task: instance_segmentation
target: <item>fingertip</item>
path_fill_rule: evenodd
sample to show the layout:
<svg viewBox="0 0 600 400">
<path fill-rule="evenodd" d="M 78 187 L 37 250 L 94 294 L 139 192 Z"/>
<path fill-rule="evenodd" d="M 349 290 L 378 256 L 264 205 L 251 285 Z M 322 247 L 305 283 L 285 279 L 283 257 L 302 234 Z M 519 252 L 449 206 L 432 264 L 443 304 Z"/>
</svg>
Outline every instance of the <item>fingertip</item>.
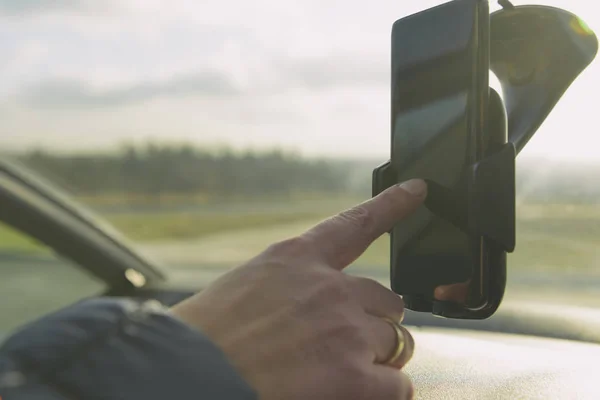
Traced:
<svg viewBox="0 0 600 400">
<path fill-rule="evenodd" d="M 370 398 L 377 399 L 394 399 L 411 400 L 414 398 L 415 392 L 414 386 L 409 376 L 403 372 L 394 370 L 384 366 L 377 366 L 378 379 L 380 384 L 374 386 L 377 388 Z"/>
<path fill-rule="evenodd" d="M 448 286 L 446 285 L 442 285 L 444 286 L 439 286 L 435 288 L 434 293 L 434 298 L 438 300 L 445 300 L 448 292 Z"/>
<path fill-rule="evenodd" d="M 411 381 L 409 381 L 407 389 L 407 394 L 406 398 L 409 400 L 413 400 L 415 395 L 414 387 Z"/>
<path fill-rule="evenodd" d="M 402 373 L 401 374 L 402 382 L 402 386 L 404 390 L 404 395 L 403 399 L 409 400 L 413 400 L 415 395 L 415 391 L 414 386 L 411 380 L 406 374 Z"/>
<path fill-rule="evenodd" d="M 409 376 L 403 372 L 397 372 L 400 379 L 400 387 L 401 389 L 398 398 L 404 400 L 414 400 L 415 391 L 413 383 Z"/>
<path fill-rule="evenodd" d="M 469 292 L 469 282 L 464 283 L 459 283 L 439 286 L 435 288 L 434 293 L 434 297 L 436 300 L 457 302 L 458 303 L 465 303 Z"/>
</svg>

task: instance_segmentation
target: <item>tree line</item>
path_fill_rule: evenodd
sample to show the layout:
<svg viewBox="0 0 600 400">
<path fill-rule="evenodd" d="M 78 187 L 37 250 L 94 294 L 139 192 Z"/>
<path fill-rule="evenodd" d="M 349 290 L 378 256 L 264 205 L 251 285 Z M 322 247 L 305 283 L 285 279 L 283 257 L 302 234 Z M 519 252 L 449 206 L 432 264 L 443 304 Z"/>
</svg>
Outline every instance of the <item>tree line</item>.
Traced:
<svg viewBox="0 0 600 400">
<path fill-rule="evenodd" d="M 176 194 L 205 194 L 219 197 L 242 196 L 264 196 L 314 192 L 325 193 L 337 193 L 347 191 L 349 182 L 348 170 L 339 163 L 323 160 L 310 160 L 282 150 L 236 152 L 232 150 L 211 151 L 188 145 L 160 145 L 150 144 L 144 147 L 126 146 L 117 152 L 101 154 L 56 154 L 41 150 L 31 151 L 18 157 L 21 162 L 77 195 L 94 195 L 110 193 L 123 193 L 147 195 Z"/>
<path fill-rule="evenodd" d="M 371 194 L 371 170 L 385 160 L 346 160 L 309 159 L 281 150 L 259 151 L 234 151 L 227 148 L 215 151 L 188 145 L 165 145 L 149 144 L 144 146 L 125 146 L 118 152 L 93 154 L 89 153 L 60 154 L 42 150 L 31 151 L 17 156 L 20 161 L 76 195 L 99 195 L 111 193 L 157 196 L 165 194 L 195 195 L 199 194 L 214 197 L 233 197 L 270 196 L 313 193 L 326 194 L 357 194 L 366 198 Z M 517 196 L 525 202 L 544 203 L 600 203 L 600 165 L 568 166 L 558 163 L 545 164 L 525 163 L 518 168 L 517 179 Z"/>
</svg>

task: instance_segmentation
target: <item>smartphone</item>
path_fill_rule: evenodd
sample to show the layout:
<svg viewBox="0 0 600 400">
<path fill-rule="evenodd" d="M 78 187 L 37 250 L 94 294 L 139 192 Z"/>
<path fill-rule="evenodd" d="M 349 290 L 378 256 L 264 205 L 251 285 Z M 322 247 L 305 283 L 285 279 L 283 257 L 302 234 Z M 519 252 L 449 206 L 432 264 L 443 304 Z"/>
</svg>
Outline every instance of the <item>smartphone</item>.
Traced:
<svg viewBox="0 0 600 400">
<path fill-rule="evenodd" d="M 455 0 L 396 21 L 392 28 L 391 167 L 397 183 L 415 177 L 427 179 L 449 188 L 457 188 L 466 169 L 481 160 L 495 143 L 506 143 L 505 131 L 487 129 L 490 93 L 489 82 L 489 8 L 487 0 Z M 435 215 L 423 205 L 414 215 L 391 230 L 391 286 L 394 291 L 404 296 L 407 307 L 419 311 L 431 311 L 432 303 L 443 301 L 456 303 L 460 309 L 479 310 L 489 305 L 487 278 L 490 266 L 505 262 L 505 254 L 492 248 L 484 237 L 470 235 L 447 220 Z M 492 137 L 496 131 L 499 137 Z"/>
</svg>

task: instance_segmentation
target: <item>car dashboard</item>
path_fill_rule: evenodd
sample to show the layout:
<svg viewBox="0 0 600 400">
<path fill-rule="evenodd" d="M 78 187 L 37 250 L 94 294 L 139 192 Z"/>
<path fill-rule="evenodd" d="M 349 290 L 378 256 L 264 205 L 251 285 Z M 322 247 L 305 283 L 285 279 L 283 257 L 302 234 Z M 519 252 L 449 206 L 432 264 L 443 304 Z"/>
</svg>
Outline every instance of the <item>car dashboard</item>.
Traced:
<svg viewBox="0 0 600 400">
<path fill-rule="evenodd" d="M 476 321 L 447 319 L 407 310 L 405 323 L 415 339 L 415 353 L 406 370 L 415 384 L 416 399 L 454 400 L 463 399 L 600 399 L 600 388 L 594 379 L 600 377 L 596 367 L 600 360 L 600 313 L 597 309 L 563 306 L 559 308 L 547 304 L 515 302 L 507 301 L 491 319 Z M 155 298 L 166 304 L 173 304 L 192 294 L 188 292 L 161 290 L 157 292 L 151 290 L 139 295 L 143 298 Z"/>
<path fill-rule="evenodd" d="M 596 381 L 598 374 L 596 366 L 600 357 L 600 346 L 595 344 L 511 334 L 457 330 L 445 328 L 413 327 L 411 331 L 416 341 L 415 353 L 406 370 L 414 382 L 417 399 L 595 399 L 600 398 L 600 391 Z"/>
</svg>

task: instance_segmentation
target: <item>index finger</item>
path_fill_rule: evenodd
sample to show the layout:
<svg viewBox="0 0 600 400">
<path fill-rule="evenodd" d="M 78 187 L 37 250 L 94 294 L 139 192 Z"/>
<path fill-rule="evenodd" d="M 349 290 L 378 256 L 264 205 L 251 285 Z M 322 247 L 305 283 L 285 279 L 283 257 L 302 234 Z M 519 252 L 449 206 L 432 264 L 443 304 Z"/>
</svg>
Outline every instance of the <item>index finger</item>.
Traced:
<svg viewBox="0 0 600 400">
<path fill-rule="evenodd" d="M 390 231 L 396 224 L 416 210 L 424 202 L 427 192 L 427 185 L 422 179 L 414 179 L 390 188 L 373 198 L 361 204 L 339 214 L 319 224 L 302 235 L 314 244 L 318 253 L 329 266 L 341 270 L 357 259 L 368 247 L 373 241 L 386 232 Z"/>
</svg>

